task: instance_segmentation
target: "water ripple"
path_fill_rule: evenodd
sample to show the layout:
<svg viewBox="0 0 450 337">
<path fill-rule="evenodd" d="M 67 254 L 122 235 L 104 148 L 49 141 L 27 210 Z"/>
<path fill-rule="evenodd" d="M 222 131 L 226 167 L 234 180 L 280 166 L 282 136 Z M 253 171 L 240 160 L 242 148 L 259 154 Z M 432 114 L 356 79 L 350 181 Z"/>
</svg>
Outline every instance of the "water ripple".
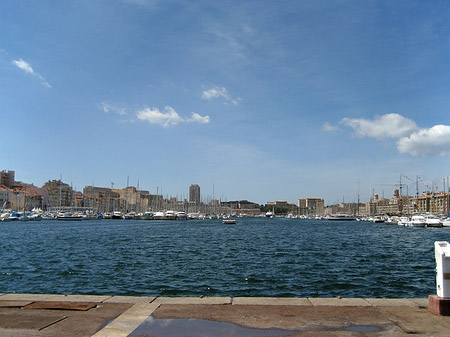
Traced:
<svg viewBox="0 0 450 337">
<path fill-rule="evenodd" d="M 445 228 L 432 230 L 422 229 L 413 230 L 403 227 L 354 222 L 342 223 L 288 219 L 239 219 L 236 226 L 223 226 L 220 221 L 126 221 L 46 222 L 2 223 L 0 234 L 0 286 L 3 292 L 83 294 L 101 294 L 143 296 L 224 296 L 333 297 L 424 297 L 435 292 L 433 241 L 450 240 L 450 230 Z"/>
</svg>

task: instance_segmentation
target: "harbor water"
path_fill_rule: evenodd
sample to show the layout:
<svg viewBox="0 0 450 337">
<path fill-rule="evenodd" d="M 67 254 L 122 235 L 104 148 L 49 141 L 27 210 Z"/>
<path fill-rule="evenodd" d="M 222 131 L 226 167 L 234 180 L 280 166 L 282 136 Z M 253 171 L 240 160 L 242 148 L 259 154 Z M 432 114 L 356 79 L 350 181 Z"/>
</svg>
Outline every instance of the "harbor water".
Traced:
<svg viewBox="0 0 450 337">
<path fill-rule="evenodd" d="M 239 218 L 236 225 L 225 225 L 219 220 L 160 221 L 106 220 L 71 222 L 58 221 L 0 222 L 0 293 L 86 294 L 150 296 L 194 296 L 341 297 L 392 298 L 425 297 L 435 293 L 435 278 L 434 241 L 450 241 L 450 228 L 411 228 L 353 221 L 337 221 L 272 218 Z"/>
</svg>

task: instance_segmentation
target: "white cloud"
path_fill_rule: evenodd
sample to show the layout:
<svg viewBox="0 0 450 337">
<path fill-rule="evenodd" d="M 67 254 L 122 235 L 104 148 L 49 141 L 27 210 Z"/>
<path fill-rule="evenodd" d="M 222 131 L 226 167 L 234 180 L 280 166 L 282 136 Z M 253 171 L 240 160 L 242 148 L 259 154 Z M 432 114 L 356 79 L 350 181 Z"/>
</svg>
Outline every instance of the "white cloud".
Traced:
<svg viewBox="0 0 450 337">
<path fill-rule="evenodd" d="M 391 113 L 379 116 L 376 116 L 374 120 L 344 118 L 341 123 L 354 129 L 355 136 L 364 137 L 364 136 L 378 139 L 393 138 L 397 139 L 397 148 L 399 152 L 416 156 L 441 156 L 450 155 L 450 126 L 446 125 L 436 125 L 430 128 L 419 128 L 415 122 L 398 114 Z M 327 131 L 334 128 L 327 123 L 322 126 L 322 129 Z"/>
<path fill-rule="evenodd" d="M 194 112 L 193 111 L 190 118 L 184 118 L 177 113 L 172 107 L 166 106 L 162 112 L 157 108 L 146 108 L 137 112 L 137 117 L 139 120 L 146 121 L 152 124 L 160 125 L 167 128 L 167 127 L 174 126 L 180 123 L 187 122 L 204 124 L 208 124 L 210 121 L 210 116 L 202 116 Z"/>
<path fill-rule="evenodd" d="M 211 100 L 215 98 L 224 98 L 226 102 L 229 102 L 237 106 L 238 102 L 237 100 L 232 98 L 225 87 L 215 87 L 210 89 L 203 91 L 202 96 L 202 98 L 207 100 Z"/>
<path fill-rule="evenodd" d="M 202 116 L 194 112 L 192 112 L 192 116 L 187 120 L 190 122 L 196 122 L 202 124 L 208 124 L 210 121 L 210 117 L 208 116 Z"/>
<path fill-rule="evenodd" d="M 163 125 L 163 127 L 167 127 L 176 125 L 185 120 L 172 108 L 167 105 L 164 109 L 164 112 L 162 112 L 157 108 L 146 108 L 137 112 L 138 119 L 149 122 L 151 124 Z"/>
<path fill-rule="evenodd" d="M 110 112 L 110 111 L 122 116 L 127 115 L 127 113 L 126 109 L 123 108 L 116 105 L 115 105 L 105 102 L 104 101 L 101 105 L 102 109 L 103 107 L 104 112 Z"/>
<path fill-rule="evenodd" d="M 27 73 L 31 75 L 40 79 L 43 85 L 49 88 L 51 88 L 51 85 L 47 82 L 43 76 L 33 70 L 33 69 L 29 63 L 21 59 L 17 60 L 13 60 L 12 63 L 13 64 Z"/>
<path fill-rule="evenodd" d="M 443 156 L 450 154 L 450 126 L 444 125 L 436 125 L 428 129 L 423 129 L 413 133 L 406 137 L 402 137 L 397 142 L 397 147 L 400 153 L 407 153 L 416 156 L 432 156 L 436 155 Z"/>
<path fill-rule="evenodd" d="M 361 119 L 343 118 L 341 123 L 354 129 L 355 135 L 361 137 L 367 136 L 379 139 L 390 138 L 397 138 L 409 135 L 418 129 L 418 128 L 415 122 L 398 114 L 392 113 L 379 116 L 376 116 L 374 120 Z"/>
<path fill-rule="evenodd" d="M 327 122 L 325 122 L 322 126 L 321 130 L 332 133 L 335 133 L 341 130 L 340 129 L 338 126 L 334 126 Z"/>
</svg>

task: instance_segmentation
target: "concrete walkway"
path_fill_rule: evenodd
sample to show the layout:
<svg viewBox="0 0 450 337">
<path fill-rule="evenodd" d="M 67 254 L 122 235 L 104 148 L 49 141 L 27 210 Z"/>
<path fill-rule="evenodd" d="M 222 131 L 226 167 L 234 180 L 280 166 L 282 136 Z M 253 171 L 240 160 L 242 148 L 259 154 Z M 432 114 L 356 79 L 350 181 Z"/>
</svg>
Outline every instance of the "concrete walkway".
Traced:
<svg viewBox="0 0 450 337">
<path fill-rule="evenodd" d="M 385 336 L 404 336 L 412 334 L 422 336 L 450 336 L 450 317 L 435 316 L 427 311 L 428 299 L 373 299 L 351 298 L 258 298 L 236 297 L 186 298 L 71 295 L 0 294 L 0 336 L 31 336 L 35 337 L 50 336 L 71 336 L 120 337 L 130 336 L 224 336 L 226 331 L 227 336 Z"/>
</svg>

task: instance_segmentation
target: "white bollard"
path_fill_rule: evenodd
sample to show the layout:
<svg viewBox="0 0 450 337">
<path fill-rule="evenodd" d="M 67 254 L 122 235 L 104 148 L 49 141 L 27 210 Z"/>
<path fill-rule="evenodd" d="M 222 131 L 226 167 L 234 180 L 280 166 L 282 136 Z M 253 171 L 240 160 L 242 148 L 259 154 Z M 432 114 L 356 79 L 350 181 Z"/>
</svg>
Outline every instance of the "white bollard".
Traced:
<svg viewBox="0 0 450 337">
<path fill-rule="evenodd" d="M 436 241 L 434 244 L 435 248 L 436 270 L 436 280 L 437 294 L 439 298 L 450 298 L 450 244 L 446 241 Z"/>
</svg>

